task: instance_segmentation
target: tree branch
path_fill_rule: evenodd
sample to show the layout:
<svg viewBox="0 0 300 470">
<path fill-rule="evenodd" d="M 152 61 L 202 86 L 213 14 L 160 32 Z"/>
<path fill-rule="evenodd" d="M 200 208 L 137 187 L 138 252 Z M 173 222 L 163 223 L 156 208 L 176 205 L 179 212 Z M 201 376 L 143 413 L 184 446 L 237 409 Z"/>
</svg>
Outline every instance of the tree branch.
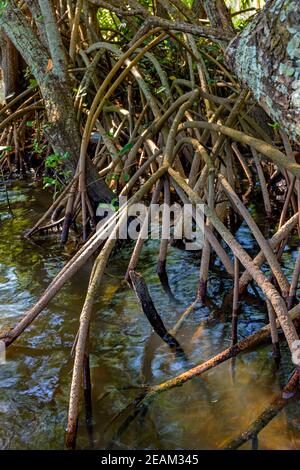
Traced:
<svg viewBox="0 0 300 470">
<path fill-rule="evenodd" d="M 145 17 L 148 16 L 144 13 L 147 13 L 145 9 L 141 8 L 134 8 L 134 9 L 129 5 L 124 5 L 124 8 L 115 6 L 108 2 L 100 0 L 89 0 L 89 2 L 101 8 L 104 8 L 112 12 L 121 17 L 137 16 L 141 16 Z M 125 8 L 127 6 L 130 8 Z"/>
<path fill-rule="evenodd" d="M 67 81 L 68 74 L 67 73 L 67 63 L 66 56 L 58 28 L 54 10 L 51 3 L 47 0 L 39 0 L 40 9 L 42 14 L 50 52 L 53 63 L 53 69 L 55 74 L 62 80 Z"/>
<path fill-rule="evenodd" d="M 133 44 L 141 37 L 153 28 L 156 27 L 160 27 L 165 30 L 178 31 L 188 33 L 195 35 L 199 35 L 208 39 L 211 39 L 212 41 L 221 40 L 225 42 L 229 42 L 233 38 L 233 34 L 231 32 L 219 29 L 211 28 L 206 27 L 195 24 L 188 23 L 183 21 L 172 21 L 155 16 L 151 16 L 146 19 L 144 24 L 139 30 L 134 37 L 130 43 L 128 47 Z"/>
</svg>

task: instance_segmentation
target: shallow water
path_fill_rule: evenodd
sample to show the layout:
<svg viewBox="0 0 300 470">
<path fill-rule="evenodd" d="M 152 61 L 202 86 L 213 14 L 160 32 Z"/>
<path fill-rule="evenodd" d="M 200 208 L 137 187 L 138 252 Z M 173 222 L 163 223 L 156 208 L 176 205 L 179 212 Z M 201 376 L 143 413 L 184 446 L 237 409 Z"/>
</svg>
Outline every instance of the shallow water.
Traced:
<svg viewBox="0 0 300 470">
<path fill-rule="evenodd" d="M 211 301 L 191 314 L 176 335 L 188 358 L 188 363 L 172 354 L 151 329 L 140 309 L 134 294 L 122 281 L 130 253 L 130 247 L 124 247 L 110 262 L 95 305 L 91 330 L 90 351 L 92 386 L 93 428 L 92 433 L 86 428 L 84 405 L 80 417 L 77 445 L 80 449 L 111 447 L 117 449 L 216 449 L 245 429 L 270 402 L 288 378 L 292 365 L 284 348 L 282 365 L 277 372 L 272 366 L 270 346 L 261 347 L 257 351 L 238 356 L 234 362 L 229 361 L 176 389 L 163 393 L 152 403 L 144 416 L 138 416 L 122 433 L 118 432 L 125 417 L 121 416 L 111 423 L 112 418 L 124 409 L 139 394 L 142 383 L 155 384 L 170 378 L 221 351 L 230 344 L 230 303 L 226 302 L 226 294 L 232 289 L 231 281 L 216 261 L 210 281 L 209 294 Z M 14 345 L 7 351 L 7 363 L 0 366 L 0 449 L 63 449 L 72 366 L 71 349 L 78 326 L 78 321 L 91 266 L 87 265 L 77 274 Z M 30 228 L 50 203 L 49 196 L 34 185 L 18 183 L 8 189 L 14 219 L 8 213 L 4 188 L 0 185 L 0 327 L 14 325 L 37 299 L 70 255 L 49 237 L 45 237 L 36 244 L 23 238 L 24 230 Z M 146 243 L 139 267 L 147 282 L 155 303 L 166 325 L 171 328 L 184 310 L 193 301 L 196 290 L 199 266 L 199 255 L 171 248 L 168 263 L 169 280 L 177 301 L 175 305 L 171 304 L 161 288 L 155 270 L 158 246 L 156 241 Z M 258 436 L 260 449 L 300 449 L 300 412 L 299 401 L 288 405 Z M 245 337 L 266 324 L 266 311 L 253 295 L 243 301 L 239 325 L 239 338 Z M 292 260 L 295 256 L 296 241 L 285 251 L 283 259 L 285 271 L 291 276 Z M 246 228 L 242 225 L 238 232 L 240 241 L 249 251 L 257 249 Z M 206 327 L 200 323 L 210 315 L 216 315 L 215 323 Z M 252 444 L 247 443 L 243 448 L 250 448 Z"/>
</svg>

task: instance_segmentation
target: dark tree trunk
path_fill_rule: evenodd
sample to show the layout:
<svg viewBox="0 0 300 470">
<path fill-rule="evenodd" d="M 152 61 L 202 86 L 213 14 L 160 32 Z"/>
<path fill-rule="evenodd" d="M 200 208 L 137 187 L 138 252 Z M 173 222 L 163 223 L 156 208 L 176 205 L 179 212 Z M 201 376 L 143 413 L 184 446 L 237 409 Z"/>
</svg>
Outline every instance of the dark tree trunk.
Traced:
<svg viewBox="0 0 300 470">
<path fill-rule="evenodd" d="M 264 8 L 251 22 L 229 45 L 227 52 L 227 57 L 229 64 L 242 82 L 250 88 L 259 103 L 270 117 L 284 129 L 292 140 L 300 143 L 300 4 L 299 0 L 269 0 Z"/>
<path fill-rule="evenodd" d="M 194 0 L 192 7 L 193 12 L 194 12 L 198 19 L 199 18 L 205 18 L 206 16 L 205 10 L 204 9 L 202 0 Z"/>
<path fill-rule="evenodd" d="M 41 88 L 47 111 L 49 126 L 46 126 L 45 132 L 52 147 L 58 154 L 62 155 L 67 152 L 70 156 L 66 161 L 66 166 L 74 173 L 76 170 L 80 153 L 81 139 L 77 124 L 70 87 L 66 84 L 58 80 L 55 76 L 47 78 L 47 82 L 42 84 Z M 85 159 L 87 164 L 86 173 L 87 191 L 95 207 L 100 201 L 110 202 L 114 196 L 112 192 L 99 176 L 97 171 L 89 158 Z"/>
<path fill-rule="evenodd" d="M 155 13 L 157 17 L 158 16 L 164 18 L 169 19 L 169 16 L 167 11 L 161 3 L 157 0 L 156 1 L 156 9 Z"/>
<path fill-rule="evenodd" d="M 4 92 L 5 99 L 11 97 L 19 92 L 20 88 L 20 83 L 19 70 L 21 63 L 19 53 L 15 47 L 6 34 L 2 33 L 0 35 L 1 61 L 0 65 L 3 72 Z"/>
<path fill-rule="evenodd" d="M 220 28 L 234 33 L 234 27 L 233 27 L 230 14 L 224 0 L 202 0 L 203 6 L 210 21 L 212 27 L 216 28 Z"/>
</svg>

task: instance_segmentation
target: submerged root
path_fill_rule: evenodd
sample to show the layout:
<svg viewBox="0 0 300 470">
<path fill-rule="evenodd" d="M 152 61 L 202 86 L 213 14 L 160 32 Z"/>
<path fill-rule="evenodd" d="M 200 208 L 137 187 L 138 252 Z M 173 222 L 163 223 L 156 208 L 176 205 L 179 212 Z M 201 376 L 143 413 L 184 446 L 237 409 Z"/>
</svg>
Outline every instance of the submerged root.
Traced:
<svg viewBox="0 0 300 470">
<path fill-rule="evenodd" d="M 129 273 L 133 288 L 135 292 L 142 309 L 149 322 L 154 330 L 158 335 L 174 352 L 182 357 L 186 357 L 185 356 L 184 352 L 179 343 L 176 339 L 172 334 L 168 332 L 157 311 L 155 307 L 146 284 L 142 276 L 134 271 L 132 269 Z"/>
<path fill-rule="evenodd" d="M 284 387 L 281 393 L 277 395 L 271 403 L 250 425 L 247 430 L 241 433 L 241 435 L 228 442 L 223 448 L 225 450 L 236 450 L 249 440 L 254 440 L 258 442 L 258 433 L 265 428 L 269 423 L 273 419 L 281 412 L 283 408 L 293 400 L 297 398 L 299 399 L 299 389 L 297 390 L 299 382 L 299 376 L 297 370 L 295 370 L 287 383 Z"/>
</svg>

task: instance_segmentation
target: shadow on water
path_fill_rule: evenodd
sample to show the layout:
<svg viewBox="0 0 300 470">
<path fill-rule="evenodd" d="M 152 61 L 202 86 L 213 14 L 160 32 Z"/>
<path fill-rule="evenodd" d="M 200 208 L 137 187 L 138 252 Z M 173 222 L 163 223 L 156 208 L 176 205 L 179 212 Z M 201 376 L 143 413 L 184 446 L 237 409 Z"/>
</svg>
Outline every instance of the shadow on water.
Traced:
<svg viewBox="0 0 300 470">
<path fill-rule="evenodd" d="M 174 354 L 151 329 L 139 306 L 134 293 L 122 280 L 130 255 L 130 247 L 126 247 L 110 261 L 94 310 L 91 332 L 89 364 L 92 384 L 93 429 L 86 427 L 85 406 L 81 412 L 77 443 L 80 449 L 112 447 L 118 449 L 214 449 L 243 430 L 269 403 L 286 380 L 292 367 L 284 347 L 281 367 L 274 373 L 271 358 L 271 348 L 267 346 L 223 364 L 183 386 L 160 395 L 130 422 L 125 421 L 131 410 L 121 413 L 143 391 L 143 387 L 159 383 L 187 369 L 186 359 Z M 0 366 L 0 449 L 63 449 L 72 366 L 71 352 L 91 265 L 87 264 L 67 285 L 29 329 L 7 352 L 7 364 Z M 23 234 L 49 205 L 49 196 L 34 185 L 17 183 L 7 189 L 15 217 L 11 218 L 7 210 L 5 193 L 0 186 L 0 327 L 11 327 L 35 301 L 69 257 L 68 247 L 64 250 L 50 237 L 45 237 L 35 244 L 23 238 Z M 198 306 L 189 315 L 175 336 L 185 352 L 190 366 L 203 361 L 229 346 L 231 328 L 229 311 L 225 297 L 231 290 L 231 281 L 216 260 L 211 274 L 208 293 L 213 302 Z M 148 241 L 145 246 L 138 268 L 143 274 L 156 307 L 167 329 L 171 330 L 196 295 L 199 267 L 199 255 L 170 248 L 167 269 L 170 285 L 177 300 L 176 305 L 170 302 L 159 281 L 156 271 L 158 245 L 156 241 Z M 300 445 L 300 411 L 297 403 L 290 403 L 259 435 L 259 440 L 252 445 L 261 449 L 298 449 Z M 254 294 L 242 302 L 242 312 L 239 318 L 239 338 L 245 337 L 266 324 L 266 311 Z M 283 254 L 284 271 L 290 276 L 297 249 L 291 244 Z M 246 228 L 243 224 L 239 229 L 239 240 L 247 250 L 257 250 Z M 251 442 L 242 447 L 251 448 Z"/>
</svg>

